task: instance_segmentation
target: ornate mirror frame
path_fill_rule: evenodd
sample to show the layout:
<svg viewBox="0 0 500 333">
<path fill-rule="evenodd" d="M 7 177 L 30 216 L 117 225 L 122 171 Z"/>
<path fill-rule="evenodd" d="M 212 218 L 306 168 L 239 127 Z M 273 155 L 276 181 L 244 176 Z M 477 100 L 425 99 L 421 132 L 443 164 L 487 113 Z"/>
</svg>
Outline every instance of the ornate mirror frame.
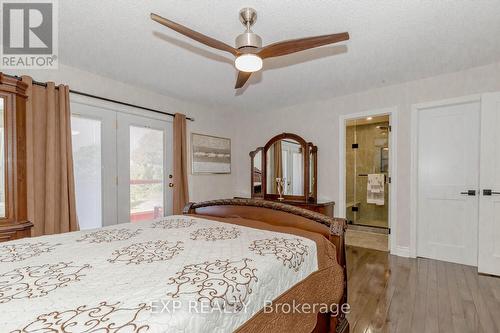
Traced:
<svg viewBox="0 0 500 333">
<path fill-rule="evenodd" d="M 285 201 L 291 201 L 308 202 L 317 203 L 317 147 L 310 142 L 305 141 L 302 137 L 292 133 L 282 133 L 271 138 L 264 147 L 260 147 L 250 153 L 251 161 L 251 192 L 252 198 L 263 198 L 267 200 L 278 200 L 279 195 L 277 194 L 268 193 L 267 188 L 267 155 L 268 151 L 273 145 L 276 142 L 287 139 L 294 140 L 300 144 L 303 152 L 303 195 L 283 195 Z M 261 163 L 262 161 L 262 185 L 261 194 L 254 193 L 253 173 L 254 161 L 254 157 L 260 150 L 262 154 Z M 312 169 L 311 169 L 310 161 L 313 161 Z M 312 183 L 310 178 L 310 177 L 312 177 Z"/>
<path fill-rule="evenodd" d="M 250 180 L 251 184 L 251 197 L 254 198 L 264 198 L 264 194 L 262 185 L 265 181 L 264 162 L 264 148 L 262 147 L 258 147 L 255 151 L 251 151 L 249 154 L 251 159 Z M 255 156 L 260 152 L 261 154 L 261 161 L 260 166 L 261 174 L 261 189 L 260 193 L 255 193 L 254 175 L 253 171 L 255 166 Z"/>
<path fill-rule="evenodd" d="M 309 169 L 310 169 L 309 173 L 310 177 L 309 182 L 309 197 L 308 201 L 316 203 L 317 201 L 317 177 L 318 171 L 317 150 L 319 149 L 310 142 L 308 144 L 309 151 L 308 149 Z M 312 165 L 310 164 L 312 160 Z"/>
</svg>

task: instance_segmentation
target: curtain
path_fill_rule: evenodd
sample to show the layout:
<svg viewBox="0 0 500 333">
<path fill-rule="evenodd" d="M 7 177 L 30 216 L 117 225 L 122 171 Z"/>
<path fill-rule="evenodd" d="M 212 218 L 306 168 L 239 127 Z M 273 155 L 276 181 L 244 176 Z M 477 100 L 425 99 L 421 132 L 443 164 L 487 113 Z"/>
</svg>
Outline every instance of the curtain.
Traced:
<svg viewBox="0 0 500 333">
<path fill-rule="evenodd" d="M 30 220 L 34 225 L 32 233 L 36 236 L 61 233 L 78 230 L 73 166 L 69 95 L 69 86 L 61 85 L 56 88 L 53 82 L 47 83 L 47 87 L 33 85 L 31 77 L 23 76 L 22 81 L 28 84 L 27 117 L 27 163 L 28 215 Z"/>
<path fill-rule="evenodd" d="M 187 151 L 186 117 L 186 116 L 182 114 L 176 113 L 174 118 L 173 129 L 173 181 L 174 185 L 173 190 L 173 214 L 182 214 L 183 209 L 189 200 L 188 186 Z"/>
<path fill-rule="evenodd" d="M 273 170 L 274 178 L 272 179 L 274 192 L 272 193 L 278 194 L 278 186 L 276 180 L 276 178 L 281 178 L 283 177 L 282 156 L 282 146 L 281 141 L 278 141 L 273 144 Z"/>
</svg>

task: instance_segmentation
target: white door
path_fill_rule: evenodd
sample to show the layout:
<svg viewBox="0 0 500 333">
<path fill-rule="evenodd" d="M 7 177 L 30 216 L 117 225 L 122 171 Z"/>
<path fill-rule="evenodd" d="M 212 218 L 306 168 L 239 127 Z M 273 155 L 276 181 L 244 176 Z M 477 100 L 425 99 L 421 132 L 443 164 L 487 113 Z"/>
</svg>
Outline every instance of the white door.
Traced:
<svg viewBox="0 0 500 333">
<path fill-rule="evenodd" d="M 481 273 L 500 275 L 500 93 L 483 94 L 482 100 L 481 161 L 481 184 L 480 207 L 479 238 L 479 250 L 478 271 Z"/>
<path fill-rule="evenodd" d="M 418 110 L 418 166 L 417 255 L 424 257 L 475 266 L 477 265 L 477 234 L 478 230 L 479 178 L 480 102 L 467 102 L 426 108 Z"/>
<path fill-rule="evenodd" d="M 172 131 L 172 123 L 170 122 L 122 113 L 118 113 L 117 122 L 118 182 L 118 223 L 136 222 L 143 220 L 148 220 L 172 214 L 172 188 L 168 185 L 172 180 Z"/>
<path fill-rule="evenodd" d="M 77 211 L 80 229 L 91 229 L 116 224 L 117 218 L 116 183 L 116 118 L 116 112 L 83 103 L 71 102 L 71 108 L 72 112 L 71 123 L 75 182 Z"/>
</svg>

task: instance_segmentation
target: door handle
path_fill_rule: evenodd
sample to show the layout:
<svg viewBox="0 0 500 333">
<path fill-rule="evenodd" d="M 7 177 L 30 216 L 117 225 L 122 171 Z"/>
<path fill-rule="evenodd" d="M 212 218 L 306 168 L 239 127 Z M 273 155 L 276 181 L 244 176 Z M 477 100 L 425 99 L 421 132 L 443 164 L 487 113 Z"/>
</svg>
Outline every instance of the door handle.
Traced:
<svg viewBox="0 0 500 333">
<path fill-rule="evenodd" d="M 460 192 L 460 194 L 465 195 L 471 196 L 475 196 L 476 194 L 476 190 L 469 190 L 465 192 Z"/>
<path fill-rule="evenodd" d="M 483 191 L 483 195 L 486 196 L 496 195 L 500 195 L 500 192 L 495 192 L 490 189 L 484 189 Z"/>
</svg>

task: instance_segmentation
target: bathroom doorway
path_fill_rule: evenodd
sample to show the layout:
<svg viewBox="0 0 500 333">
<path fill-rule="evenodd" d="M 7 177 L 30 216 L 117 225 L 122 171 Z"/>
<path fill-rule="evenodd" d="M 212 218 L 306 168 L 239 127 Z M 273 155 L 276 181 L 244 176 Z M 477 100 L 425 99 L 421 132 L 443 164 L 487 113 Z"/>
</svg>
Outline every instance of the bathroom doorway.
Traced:
<svg viewBox="0 0 500 333">
<path fill-rule="evenodd" d="M 392 189 L 393 158 L 392 121 L 393 115 L 390 111 L 380 113 L 369 113 L 362 115 L 348 116 L 341 118 L 343 129 L 341 147 L 343 155 L 341 159 L 343 163 L 342 168 L 343 205 L 344 215 L 348 222 L 348 230 L 346 241 L 347 245 L 366 247 L 383 251 L 389 251 L 391 247 L 389 243 L 389 237 L 391 233 L 391 200 L 393 196 Z"/>
</svg>

